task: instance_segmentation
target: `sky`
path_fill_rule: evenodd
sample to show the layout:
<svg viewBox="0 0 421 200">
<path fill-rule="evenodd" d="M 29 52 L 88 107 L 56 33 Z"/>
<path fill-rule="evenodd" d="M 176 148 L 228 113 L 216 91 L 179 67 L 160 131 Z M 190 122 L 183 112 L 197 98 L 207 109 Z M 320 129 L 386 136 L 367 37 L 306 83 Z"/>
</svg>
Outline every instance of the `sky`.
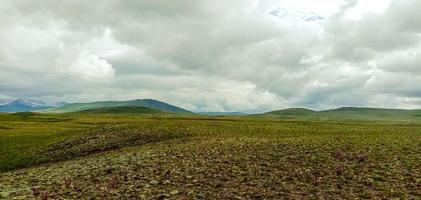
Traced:
<svg viewBox="0 0 421 200">
<path fill-rule="evenodd" d="M 49 102 L 85 102 L 103 100 L 127 100 L 149 98 L 160 100 L 194 111 L 238 111 L 252 113 L 274 110 L 290 107 L 305 107 L 318 110 L 346 106 L 356 106 L 417 109 L 421 107 L 421 0 L 203 0 L 88 0 L 45 0 L 41 1 L 25 0 L 1 0 L 0 8 L 0 103 L 13 99 L 31 99 Z"/>
</svg>

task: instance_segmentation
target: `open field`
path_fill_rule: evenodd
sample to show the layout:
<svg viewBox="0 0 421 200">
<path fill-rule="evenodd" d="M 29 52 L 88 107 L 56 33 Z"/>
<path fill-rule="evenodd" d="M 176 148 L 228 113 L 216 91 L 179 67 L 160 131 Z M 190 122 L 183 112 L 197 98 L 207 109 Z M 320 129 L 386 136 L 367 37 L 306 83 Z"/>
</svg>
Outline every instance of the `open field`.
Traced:
<svg viewBox="0 0 421 200">
<path fill-rule="evenodd" d="M 390 198 L 415 199 L 421 197 L 421 122 L 367 121 L 354 122 L 338 121 L 314 121 L 307 119 L 286 119 L 259 117 L 206 117 L 187 115 L 153 114 L 139 115 L 134 114 L 114 115 L 99 113 L 42 114 L 21 113 L 17 114 L 0 114 L 0 198 L 33 199 L 48 198 L 55 199 L 199 199 L 286 199 Z"/>
</svg>

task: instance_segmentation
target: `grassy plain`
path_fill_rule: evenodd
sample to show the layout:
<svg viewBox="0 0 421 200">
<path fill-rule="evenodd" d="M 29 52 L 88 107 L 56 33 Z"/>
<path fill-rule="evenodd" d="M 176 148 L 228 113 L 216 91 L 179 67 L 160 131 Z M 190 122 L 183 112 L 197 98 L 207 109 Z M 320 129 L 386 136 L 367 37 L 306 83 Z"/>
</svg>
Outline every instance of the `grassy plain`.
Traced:
<svg viewBox="0 0 421 200">
<path fill-rule="evenodd" d="M 416 199 L 421 196 L 421 122 L 369 121 L 350 122 L 346 121 L 299 119 L 281 119 L 274 117 L 205 117 L 189 115 L 152 114 L 141 115 L 131 114 L 117 115 L 96 113 L 42 114 L 22 113 L 20 114 L 0 114 L 0 190 L 0 198 L 35 199 L 45 198 L 60 199 L 138 199 L 286 199 L 391 198 Z"/>
</svg>

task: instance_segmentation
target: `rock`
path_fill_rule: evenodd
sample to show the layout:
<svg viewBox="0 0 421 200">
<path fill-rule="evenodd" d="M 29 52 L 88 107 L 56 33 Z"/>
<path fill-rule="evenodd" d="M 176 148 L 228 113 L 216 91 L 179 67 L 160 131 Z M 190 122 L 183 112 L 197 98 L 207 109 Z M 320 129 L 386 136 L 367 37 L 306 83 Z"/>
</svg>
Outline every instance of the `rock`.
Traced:
<svg viewBox="0 0 421 200">
<path fill-rule="evenodd" d="M 168 194 L 159 194 L 157 197 L 157 199 L 166 199 L 170 197 L 170 195 Z"/>
<path fill-rule="evenodd" d="M 159 182 L 155 180 L 151 180 L 149 183 L 152 185 L 157 185 Z"/>
<path fill-rule="evenodd" d="M 111 166 L 107 166 L 105 171 L 106 171 L 107 174 L 111 174 L 112 172 L 112 167 Z"/>
<path fill-rule="evenodd" d="M 9 193 L 5 192 L 0 192 L 0 199 L 7 199 L 9 197 Z"/>
<path fill-rule="evenodd" d="M 179 191 L 177 190 L 173 190 L 169 193 L 172 195 L 176 195 L 179 194 Z"/>
</svg>

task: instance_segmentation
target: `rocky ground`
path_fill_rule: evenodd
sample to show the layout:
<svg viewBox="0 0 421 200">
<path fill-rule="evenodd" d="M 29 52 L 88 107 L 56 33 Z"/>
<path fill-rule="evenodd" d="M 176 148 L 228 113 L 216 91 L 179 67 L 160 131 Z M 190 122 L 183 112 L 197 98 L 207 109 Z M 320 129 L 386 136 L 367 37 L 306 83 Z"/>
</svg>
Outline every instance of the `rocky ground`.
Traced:
<svg viewBox="0 0 421 200">
<path fill-rule="evenodd" d="M 216 129 L 205 134 L 194 135 L 204 127 L 198 126 L 194 130 L 181 127 L 176 129 L 192 132 L 185 136 L 163 141 L 158 140 L 150 143 L 140 143 L 135 146 L 93 154 L 80 158 L 2 173 L 0 177 L 0 196 L 6 199 L 361 199 L 418 199 L 421 195 L 421 146 L 419 134 L 383 137 L 375 135 L 357 137 L 353 134 L 327 134 L 328 132 L 305 134 L 287 133 L 272 134 L 280 130 L 270 127 L 240 127 L 231 125 L 217 126 L 211 125 Z M 226 135 L 225 129 L 239 133 Z M 260 131 L 267 131 L 269 135 L 252 133 Z M 295 129 L 284 129 L 291 131 Z"/>
</svg>

